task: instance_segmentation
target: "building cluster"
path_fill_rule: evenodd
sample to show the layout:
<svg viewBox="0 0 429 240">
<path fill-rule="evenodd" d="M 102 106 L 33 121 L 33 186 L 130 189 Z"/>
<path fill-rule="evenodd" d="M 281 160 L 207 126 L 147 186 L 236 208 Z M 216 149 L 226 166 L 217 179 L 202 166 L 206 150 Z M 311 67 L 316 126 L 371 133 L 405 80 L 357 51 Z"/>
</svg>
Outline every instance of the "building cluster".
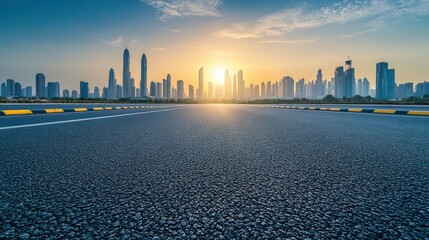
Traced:
<svg viewBox="0 0 429 240">
<path fill-rule="evenodd" d="M 5 97 L 48 98 L 100 98 L 109 99 L 132 98 L 177 99 L 260 99 L 292 99 L 296 98 L 321 99 L 327 95 L 331 95 L 337 98 L 351 98 L 356 95 L 363 96 L 370 96 L 380 99 L 400 99 L 412 96 L 422 96 L 429 93 L 429 82 L 418 83 L 415 88 L 412 82 L 397 85 L 395 81 L 395 69 L 389 69 L 387 62 L 376 63 L 376 89 L 371 89 L 369 80 L 365 77 L 356 79 L 351 59 L 345 60 L 345 65 L 336 67 L 333 76 L 330 80 L 323 79 L 322 69 L 317 70 L 316 79 L 306 82 L 303 77 L 295 81 L 291 76 L 286 76 L 278 81 L 264 81 L 260 85 L 252 83 L 246 86 L 242 70 L 232 74 L 228 70 L 224 71 L 224 84 L 216 84 L 207 81 L 207 89 L 205 88 L 204 73 L 204 66 L 198 70 L 198 89 L 189 83 L 186 88 L 184 80 L 173 81 L 171 74 L 167 74 L 166 78 L 159 82 L 151 81 L 148 87 L 147 74 L 147 58 L 143 52 L 141 59 L 140 83 L 136 88 L 136 82 L 131 73 L 130 66 L 130 55 L 129 50 L 125 48 L 123 58 L 122 85 L 118 84 L 113 67 L 109 70 L 107 86 L 100 90 L 97 86 L 90 92 L 89 82 L 80 81 L 80 91 L 64 89 L 60 95 L 60 82 L 46 82 L 44 73 L 37 73 L 35 79 L 35 94 L 30 86 L 23 88 L 20 83 L 10 79 L 1 84 L 1 96 Z"/>
</svg>

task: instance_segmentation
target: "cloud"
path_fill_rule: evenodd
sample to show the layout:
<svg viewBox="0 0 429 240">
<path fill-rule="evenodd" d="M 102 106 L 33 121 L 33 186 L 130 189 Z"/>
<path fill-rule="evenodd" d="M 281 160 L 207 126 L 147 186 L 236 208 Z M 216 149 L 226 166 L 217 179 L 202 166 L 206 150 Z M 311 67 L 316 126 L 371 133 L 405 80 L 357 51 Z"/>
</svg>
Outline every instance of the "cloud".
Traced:
<svg viewBox="0 0 429 240">
<path fill-rule="evenodd" d="M 117 47 L 125 45 L 124 44 L 124 38 L 121 36 L 119 36 L 113 40 L 101 40 L 104 42 L 108 45 L 113 47 Z"/>
<path fill-rule="evenodd" d="M 160 20 L 165 21 L 172 18 L 177 17 L 207 16 L 216 17 L 221 16 L 217 8 L 222 2 L 222 0 L 140 0 L 158 11 L 162 13 Z"/>
<path fill-rule="evenodd" d="M 314 39 L 299 39 L 297 40 L 265 40 L 258 42 L 261 43 L 271 43 L 288 44 L 298 44 L 307 43 L 311 43 L 317 41 Z"/>
<path fill-rule="evenodd" d="M 158 47 L 160 48 L 152 48 L 151 51 L 165 51 L 169 49 L 160 47 Z"/>
<path fill-rule="evenodd" d="M 253 25 L 243 24 L 236 24 L 227 29 L 223 30 L 217 32 L 217 36 L 236 39 L 251 38 L 257 38 L 271 36 L 279 36 L 286 33 L 298 30 L 317 28 L 333 24 L 343 24 L 362 19 L 371 19 L 376 22 L 384 24 L 388 19 L 396 19 L 402 17 L 412 17 L 425 15 L 429 15 L 429 0 L 410 0 L 406 1 L 396 0 L 343 0 L 343 1 L 311 11 L 307 11 L 303 8 L 296 8 L 283 10 L 264 16 L 258 20 Z"/>
</svg>

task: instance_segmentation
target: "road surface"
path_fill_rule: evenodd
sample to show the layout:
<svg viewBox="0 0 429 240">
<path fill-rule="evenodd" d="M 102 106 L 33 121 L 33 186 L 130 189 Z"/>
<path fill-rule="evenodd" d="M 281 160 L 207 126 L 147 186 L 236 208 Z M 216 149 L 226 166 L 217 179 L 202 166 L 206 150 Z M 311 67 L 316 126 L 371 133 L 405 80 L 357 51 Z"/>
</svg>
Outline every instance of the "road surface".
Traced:
<svg viewBox="0 0 429 240">
<path fill-rule="evenodd" d="M 339 238 L 366 239 L 429 239 L 429 118 L 405 116 L 293 110 L 262 108 L 245 105 L 214 105 L 173 105 L 172 108 L 0 117 L 0 238 L 129 238 L 160 239 L 283 239 L 288 238 L 335 239 Z M 26 128 L 13 128 L 24 124 Z"/>
</svg>

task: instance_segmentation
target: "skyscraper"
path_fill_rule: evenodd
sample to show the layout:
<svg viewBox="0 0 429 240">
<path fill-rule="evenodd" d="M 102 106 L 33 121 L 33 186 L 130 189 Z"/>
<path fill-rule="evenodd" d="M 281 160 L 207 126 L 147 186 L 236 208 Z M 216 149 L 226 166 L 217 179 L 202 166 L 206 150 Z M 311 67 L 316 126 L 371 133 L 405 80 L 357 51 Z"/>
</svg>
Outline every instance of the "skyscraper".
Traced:
<svg viewBox="0 0 429 240">
<path fill-rule="evenodd" d="M 238 84 L 238 98 L 239 98 L 243 99 L 245 96 L 245 82 L 243 78 L 243 72 L 241 69 L 238 73 L 237 86 Z"/>
<path fill-rule="evenodd" d="M 323 82 L 322 70 L 320 69 L 319 68 L 317 75 L 315 83 L 315 97 L 319 99 L 324 97 L 325 93 L 324 89 Z"/>
<path fill-rule="evenodd" d="M 197 97 L 199 99 L 203 99 L 204 97 L 204 69 L 202 66 L 199 70 L 198 79 L 199 79 L 199 83 Z"/>
<path fill-rule="evenodd" d="M 130 54 L 127 48 L 124 50 L 123 59 L 123 96 L 124 98 L 128 98 L 132 96 L 131 91 L 131 82 L 130 63 Z"/>
<path fill-rule="evenodd" d="M 381 62 L 376 64 L 376 98 L 379 99 L 391 99 L 395 98 L 395 70 L 393 69 L 388 69 L 388 63 L 386 62 Z"/>
<path fill-rule="evenodd" d="M 100 98 L 100 91 L 98 87 L 96 87 L 98 86 L 94 87 L 94 98 Z"/>
<path fill-rule="evenodd" d="M 17 97 L 21 97 L 22 95 L 22 87 L 20 83 L 19 82 L 15 82 L 14 87 L 14 96 Z"/>
<path fill-rule="evenodd" d="M 195 98 L 194 93 L 194 87 L 193 86 L 189 84 L 189 99 L 194 99 Z"/>
<path fill-rule="evenodd" d="M 63 98 L 70 98 L 70 91 L 68 89 L 64 89 L 63 92 Z"/>
<path fill-rule="evenodd" d="M 60 96 L 60 86 L 59 82 L 48 82 L 47 85 L 47 98 L 51 99 L 54 98 L 59 98 Z"/>
<path fill-rule="evenodd" d="M 354 95 L 354 85 L 355 75 L 354 68 L 352 68 L 352 60 L 348 60 L 345 62 L 346 66 L 345 75 L 345 79 L 344 96 L 347 98 L 352 98 Z"/>
<path fill-rule="evenodd" d="M 232 93 L 233 98 L 237 98 L 238 97 L 237 86 L 237 77 L 235 73 L 233 76 L 233 81 L 232 79 L 233 83 L 233 95 Z"/>
<path fill-rule="evenodd" d="M 343 98 L 345 95 L 345 78 L 344 67 L 342 66 L 336 67 L 334 80 L 335 96 L 337 98 Z M 308 93 L 307 94 L 308 96 Z"/>
<path fill-rule="evenodd" d="M 363 85 L 362 96 L 370 96 L 370 84 L 367 78 L 365 76 L 363 80 Z"/>
<path fill-rule="evenodd" d="M 31 86 L 27 86 L 25 89 L 25 95 L 27 98 L 31 98 L 32 96 L 32 87 Z"/>
<path fill-rule="evenodd" d="M 178 80 L 177 83 L 177 98 L 180 99 L 184 99 L 184 81 L 182 80 Z"/>
<path fill-rule="evenodd" d="M 89 83 L 84 81 L 80 81 L 80 98 L 86 99 L 89 98 Z"/>
<path fill-rule="evenodd" d="M 162 93 L 162 89 L 163 89 L 162 83 L 158 82 L 156 84 L 156 98 L 161 98 L 163 97 Z"/>
<path fill-rule="evenodd" d="M 283 98 L 287 99 L 291 99 L 294 98 L 294 86 L 295 86 L 293 78 L 289 76 L 282 78 L 283 86 Z"/>
<path fill-rule="evenodd" d="M 267 97 L 266 88 L 265 82 L 262 82 L 261 87 L 261 98 L 266 98 Z"/>
<path fill-rule="evenodd" d="M 46 97 L 46 90 L 45 75 L 42 73 L 37 73 L 36 76 L 36 85 L 35 83 L 36 91 L 36 97 L 39 98 Z"/>
<path fill-rule="evenodd" d="M 115 77 L 114 69 L 112 67 L 109 72 L 108 90 L 108 99 L 116 99 L 117 96 L 116 95 L 117 89 L 116 91 L 117 83 Z"/>
<path fill-rule="evenodd" d="M 136 96 L 135 80 L 134 78 L 131 78 L 130 84 L 131 88 L 130 95 L 131 98 L 135 98 Z"/>
<path fill-rule="evenodd" d="M 8 97 L 12 97 L 15 96 L 15 81 L 12 79 L 7 79 L 6 82 L 7 91 L 7 95 Z"/>
<path fill-rule="evenodd" d="M 76 90 L 72 90 L 71 94 L 71 98 L 76 99 L 78 98 L 78 92 Z"/>
<path fill-rule="evenodd" d="M 147 59 L 145 54 L 143 52 L 141 62 L 141 73 L 140 90 L 140 97 L 144 98 L 148 96 L 147 81 Z"/>
<path fill-rule="evenodd" d="M 214 91 L 213 84 L 214 83 L 210 82 L 208 84 L 208 98 L 212 99 L 214 96 Z"/>
<path fill-rule="evenodd" d="M 156 83 L 153 81 L 151 81 L 150 85 L 150 89 L 149 94 L 151 97 L 156 97 Z"/>
<path fill-rule="evenodd" d="M 2 83 L 1 86 L 1 96 L 3 97 L 7 97 L 7 88 L 6 83 Z"/>
<path fill-rule="evenodd" d="M 224 97 L 227 98 L 231 98 L 231 78 L 228 70 L 225 71 L 224 80 Z"/>
<path fill-rule="evenodd" d="M 166 88 L 166 96 L 165 94 L 164 98 L 169 99 L 171 98 L 171 83 L 172 79 L 170 74 L 167 75 L 165 90 Z"/>
</svg>

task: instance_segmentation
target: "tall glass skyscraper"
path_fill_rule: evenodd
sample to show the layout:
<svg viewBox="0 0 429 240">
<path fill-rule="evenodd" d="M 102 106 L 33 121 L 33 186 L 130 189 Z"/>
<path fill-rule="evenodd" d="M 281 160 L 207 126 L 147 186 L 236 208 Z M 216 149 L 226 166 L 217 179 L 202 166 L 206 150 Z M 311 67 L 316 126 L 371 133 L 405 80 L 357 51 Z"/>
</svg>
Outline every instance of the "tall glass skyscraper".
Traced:
<svg viewBox="0 0 429 240">
<path fill-rule="evenodd" d="M 203 77 L 204 73 L 204 69 L 202 66 L 199 70 L 199 81 L 198 92 L 198 96 L 196 96 L 200 99 L 203 99 L 204 95 L 204 81 Z"/>
<path fill-rule="evenodd" d="M 130 54 L 127 48 L 124 50 L 123 59 L 123 97 L 126 98 L 130 97 L 132 96 L 131 91 L 132 91 L 131 86 L 131 82 L 130 63 Z"/>
<path fill-rule="evenodd" d="M 117 90 L 116 89 L 117 85 L 115 77 L 114 69 L 112 67 L 109 72 L 108 90 L 108 99 L 115 99 L 117 98 L 116 94 Z"/>
<path fill-rule="evenodd" d="M 388 69 L 388 63 L 386 62 L 381 62 L 376 64 L 376 98 L 379 99 L 394 99 L 395 97 L 395 69 Z"/>
<path fill-rule="evenodd" d="M 46 90 L 45 75 L 42 73 L 37 73 L 36 76 L 36 85 L 35 83 L 36 91 L 36 97 L 39 98 L 46 97 Z"/>
<path fill-rule="evenodd" d="M 141 62 L 141 73 L 140 90 L 140 97 L 142 97 L 143 98 L 148 96 L 147 81 L 147 59 L 145 54 L 143 52 Z"/>
</svg>

